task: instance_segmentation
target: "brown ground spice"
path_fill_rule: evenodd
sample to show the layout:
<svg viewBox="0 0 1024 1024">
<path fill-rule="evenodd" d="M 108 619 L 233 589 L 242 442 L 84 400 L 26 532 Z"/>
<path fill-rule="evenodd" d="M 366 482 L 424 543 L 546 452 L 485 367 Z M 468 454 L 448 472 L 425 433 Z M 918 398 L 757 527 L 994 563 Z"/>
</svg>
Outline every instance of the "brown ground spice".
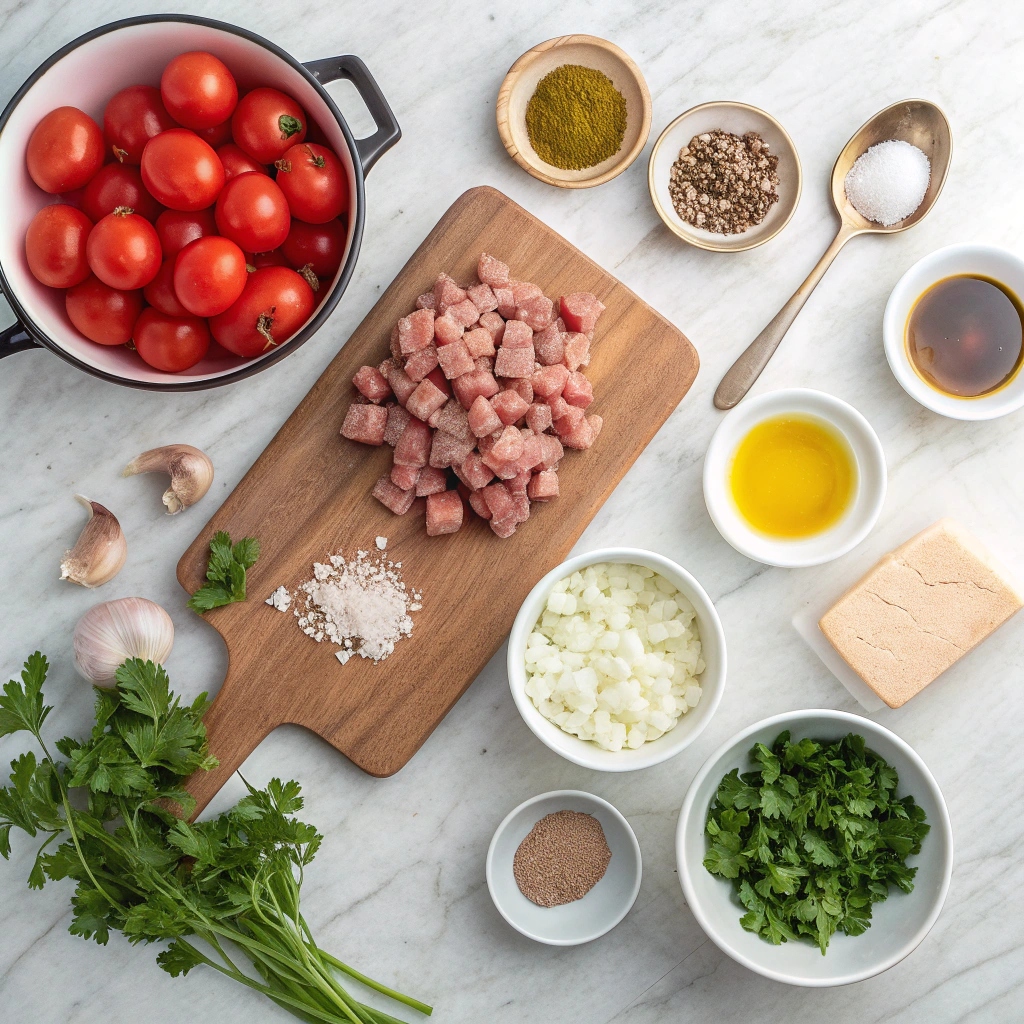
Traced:
<svg viewBox="0 0 1024 1024">
<path fill-rule="evenodd" d="M 592 814 L 562 809 L 539 820 L 517 849 L 513 862 L 513 873 L 520 891 L 535 904 L 544 907 L 560 906 L 583 898 L 605 874 L 611 855 L 602 826 Z"/>
</svg>

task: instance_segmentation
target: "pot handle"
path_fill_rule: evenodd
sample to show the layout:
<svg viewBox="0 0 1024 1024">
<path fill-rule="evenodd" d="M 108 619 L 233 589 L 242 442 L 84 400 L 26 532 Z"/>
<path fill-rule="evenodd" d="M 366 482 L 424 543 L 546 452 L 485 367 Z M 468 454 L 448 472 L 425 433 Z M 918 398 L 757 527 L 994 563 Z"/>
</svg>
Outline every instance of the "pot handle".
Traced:
<svg viewBox="0 0 1024 1024">
<path fill-rule="evenodd" d="M 363 139 L 356 140 L 355 145 L 364 176 L 368 173 L 379 157 L 399 141 L 403 133 L 385 97 L 365 64 L 359 57 L 352 55 L 343 55 L 305 63 L 304 67 L 322 84 L 342 79 L 351 81 L 358 91 L 373 119 L 377 129 L 373 134 Z"/>
<path fill-rule="evenodd" d="M 39 346 L 31 337 L 20 321 L 16 321 L 0 333 L 0 359 L 19 351 Z"/>
</svg>

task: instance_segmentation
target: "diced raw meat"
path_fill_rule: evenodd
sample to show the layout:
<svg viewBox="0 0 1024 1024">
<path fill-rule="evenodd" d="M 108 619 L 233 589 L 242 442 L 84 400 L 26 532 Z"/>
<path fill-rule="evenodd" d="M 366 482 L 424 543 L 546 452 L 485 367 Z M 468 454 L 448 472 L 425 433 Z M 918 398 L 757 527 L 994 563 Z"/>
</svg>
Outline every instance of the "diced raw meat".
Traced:
<svg viewBox="0 0 1024 1024">
<path fill-rule="evenodd" d="M 401 359 L 401 350 L 399 340 L 399 331 L 397 322 L 392 329 L 390 336 L 389 346 L 392 357 L 397 360 Z"/>
<path fill-rule="evenodd" d="M 400 439 L 407 425 L 412 418 L 406 409 L 399 405 L 387 405 L 387 420 L 384 438 L 385 442 L 394 448 Z"/>
<path fill-rule="evenodd" d="M 362 443 L 377 446 L 384 444 L 385 431 L 387 422 L 387 411 L 383 407 L 370 404 L 353 404 L 348 409 L 340 432 L 346 438 Z"/>
<path fill-rule="evenodd" d="M 427 377 L 429 373 L 438 366 L 438 349 L 432 344 L 406 357 L 404 369 L 410 380 L 418 383 Z"/>
<path fill-rule="evenodd" d="M 477 275 L 480 281 L 492 288 L 506 287 L 509 282 L 509 269 L 507 265 L 486 253 L 482 253 L 478 259 Z"/>
<path fill-rule="evenodd" d="M 520 471 L 517 475 L 506 482 L 506 486 L 510 494 L 514 497 L 521 494 L 525 496 L 531 475 L 530 471 Z"/>
<path fill-rule="evenodd" d="M 417 297 L 415 304 L 417 309 L 436 309 L 437 300 L 433 290 L 422 294 Z"/>
<path fill-rule="evenodd" d="M 377 367 L 378 372 L 387 380 L 392 368 L 399 364 L 397 360 L 389 357 L 381 362 Z"/>
<path fill-rule="evenodd" d="M 372 402 L 377 403 L 381 402 L 391 394 L 391 389 L 387 380 L 377 367 L 363 365 L 356 373 L 353 378 L 353 383 L 359 392 Z"/>
<path fill-rule="evenodd" d="M 429 380 L 448 397 L 452 396 L 451 386 L 439 366 L 431 370 L 424 379 Z"/>
<path fill-rule="evenodd" d="M 497 312 L 506 320 L 514 317 L 516 308 L 514 294 L 511 288 L 505 287 L 494 288 L 495 296 L 498 303 Z"/>
<path fill-rule="evenodd" d="M 522 281 L 510 281 L 510 285 L 512 289 L 516 305 L 521 307 L 527 300 L 544 295 L 542 289 L 538 286 L 530 282 Z"/>
<path fill-rule="evenodd" d="M 590 360 L 590 342 L 586 335 L 581 333 L 568 333 L 563 336 L 564 342 L 564 351 L 563 362 L 570 371 L 575 371 L 581 366 L 588 365 Z"/>
<path fill-rule="evenodd" d="M 517 468 L 521 473 L 536 468 L 544 459 L 544 446 L 541 442 L 539 436 L 527 430 L 523 436 L 523 452 L 516 461 Z"/>
<path fill-rule="evenodd" d="M 533 348 L 533 330 L 521 320 L 511 319 L 506 323 L 501 345 L 502 348 L 510 349 L 517 348 Z"/>
<path fill-rule="evenodd" d="M 606 307 L 591 293 L 585 291 L 562 296 L 559 301 L 560 315 L 569 331 L 589 334 L 594 330 L 597 320 Z"/>
<path fill-rule="evenodd" d="M 525 415 L 527 424 L 534 433 L 540 434 L 552 427 L 553 421 L 551 411 L 551 407 L 545 403 L 541 402 L 531 404 Z"/>
<path fill-rule="evenodd" d="M 553 323 L 533 336 L 533 341 L 536 359 L 543 365 L 554 365 L 562 362 L 564 357 L 564 341 L 561 333 Z"/>
<path fill-rule="evenodd" d="M 475 369 L 473 359 L 464 340 L 460 339 L 439 349 L 437 353 L 437 358 L 446 378 L 452 379 Z"/>
<path fill-rule="evenodd" d="M 493 374 L 494 363 L 495 361 L 493 357 L 485 356 L 474 358 L 474 367 L 478 370 L 483 370 Z"/>
<path fill-rule="evenodd" d="M 443 407 L 430 416 L 428 422 L 431 427 L 441 430 L 460 438 L 467 439 L 473 436 L 470 426 L 468 415 L 459 402 L 450 398 Z"/>
<path fill-rule="evenodd" d="M 502 423 L 506 425 L 513 424 L 523 417 L 530 406 L 519 394 L 511 390 L 501 391 L 489 401 Z"/>
<path fill-rule="evenodd" d="M 559 496 L 559 486 L 557 472 L 550 470 L 543 470 L 532 477 L 527 489 L 527 494 L 531 501 L 548 501 Z"/>
<path fill-rule="evenodd" d="M 564 450 L 562 444 L 557 438 L 550 434 L 542 434 L 537 436 L 542 446 L 543 452 L 543 461 L 537 465 L 546 470 L 554 468 L 564 455 Z"/>
<path fill-rule="evenodd" d="M 408 411 L 421 420 L 426 421 L 432 413 L 442 406 L 446 400 L 446 395 L 429 380 L 424 380 L 418 384 L 415 391 L 410 395 L 406 404 Z"/>
<path fill-rule="evenodd" d="M 507 348 L 504 344 L 497 352 L 495 360 L 495 375 L 505 377 L 529 377 L 533 373 L 535 365 L 534 352 L 531 344 L 529 348 Z"/>
<path fill-rule="evenodd" d="M 570 432 L 560 435 L 565 446 L 576 449 L 587 449 L 592 445 L 603 422 L 600 416 L 592 416 L 581 419 Z"/>
<path fill-rule="evenodd" d="M 482 492 L 472 492 L 469 496 L 469 504 L 476 515 L 485 520 L 489 520 L 492 516 Z"/>
<path fill-rule="evenodd" d="M 593 435 L 593 441 L 597 438 L 600 433 L 603 426 L 603 417 L 596 414 L 591 414 L 586 417 L 586 421 L 590 425 Z"/>
<path fill-rule="evenodd" d="M 502 428 L 502 421 L 492 405 L 487 399 L 480 395 L 473 402 L 468 413 L 468 424 L 474 435 L 480 438 Z"/>
<path fill-rule="evenodd" d="M 519 430 L 510 425 L 505 427 L 489 454 L 502 461 L 511 462 L 519 458 L 523 451 L 523 439 Z"/>
<path fill-rule="evenodd" d="M 563 417 L 569 408 L 568 404 L 561 395 L 549 397 L 547 400 L 552 412 L 552 420 L 555 421 Z"/>
<path fill-rule="evenodd" d="M 395 465 L 403 465 L 419 468 L 427 465 L 431 448 L 431 432 L 429 427 L 415 418 L 411 418 L 395 447 L 393 459 Z"/>
<path fill-rule="evenodd" d="M 409 355 L 427 347 L 434 340 L 434 312 L 429 309 L 419 309 L 398 321 L 399 343 L 400 350 L 402 355 Z"/>
<path fill-rule="evenodd" d="M 490 286 L 485 283 L 481 283 L 473 286 L 467 289 L 467 296 L 473 302 L 480 314 L 496 310 L 497 306 L 497 301 Z"/>
<path fill-rule="evenodd" d="M 478 491 L 490 483 L 494 476 L 493 472 L 484 462 L 481 456 L 475 452 L 470 452 L 456 470 L 461 478 L 472 491 Z"/>
<path fill-rule="evenodd" d="M 402 490 L 410 490 L 415 488 L 422 470 L 418 467 L 398 465 L 393 465 L 390 475 L 392 482 Z"/>
<path fill-rule="evenodd" d="M 371 494 L 394 513 L 398 515 L 407 513 L 415 498 L 413 490 L 402 490 L 393 483 L 389 475 L 384 475 L 376 482 Z"/>
<path fill-rule="evenodd" d="M 481 326 L 466 333 L 462 339 L 473 359 L 483 356 L 493 357 L 496 351 L 493 337 L 489 331 Z"/>
<path fill-rule="evenodd" d="M 430 494 L 444 491 L 447 487 L 447 477 L 444 471 L 428 466 L 421 468 L 415 488 L 416 497 L 424 497 Z"/>
<path fill-rule="evenodd" d="M 541 367 L 532 374 L 531 381 L 535 394 L 546 400 L 561 394 L 568 377 L 568 370 L 564 365 L 560 364 Z"/>
<path fill-rule="evenodd" d="M 444 346 L 460 339 L 464 333 L 464 327 L 448 314 L 438 317 L 434 322 L 435 335 L 438 346 Z"/>
<path fill-rule="evenodd" d="M 516 318 L 524 322 L 535 331 L 539 331 L 549 326 L 554 318 L 554 309 L 552 301 L 541 294 L 525 300 L 517 305 Z"/>
<path fill-rule="evenodd" d="M 465 329 L 478 322 L 480 311 L 472 300 L 467 298 L 462 301 L 453 305 L 448 308 L 447 313 L 455 322 L 461 324 Z"/>
<path fill-rule="evenodd" d="M 464 509 L 462 499 L 456 491 L 445 491 L 440 493 L 430 494 L 426 500 L 426 531 L 429 536 L 437 536 L 457 532 L 462 525 Z"/>
<path fill-rule="evenodd" d="M 489 485 L 483 489 L 482 494 L 492 516 L 501 519 L 513 514 L 513 505 L 511 496 L 505 486 L 501 483 Z"/>
<path fill-rule="evenodd" d="M 479 323 L 481 328 L 486 329 L 490 334 L 495 344 L 499 344 L 503 337 L 505 322 L 499 313 L 495 312 L 488 312 L 481 315 Z"/>
<path fill-rule="evenodd" d="M 433 435 L 429 458 L 429 465 L 435 468 L 442 469 L 447 468 L 455 464 L 461 464 L 469 453 L 473 451 L 475 444 L 475 438 L 471 437 L 467 439 L 459 438 L 438 429 Z"/>
<path fill-rule="evenodd" d="M 502 539 L 506 539 L 515 533 L 517 525 L 517 521 L 514 514 L 504 519 L 497 519 L 492 516 L 490 522 L 490 526 L 495 535 Z"/>
<path fill-rule="evenodd" d="M 465 409 L 469 409 L 477 396 L 481 395 L 487 399 L 499 392 L 499 386 L 493 374 L 486 370 L 477 369 L 470 373 L 464 374 L 454 379 L 452 386 L 456 396 Z"/>
<path fill-rule="evenodd" d="M 585 415 L 583 409 L 575 406 L 568 406 L 563 416 L 554 419 L 553 426 L 556 433 L 564 443 L 567 436 L 571 435 L 585 419 Z"/>
<path fill-rule="evenodd" d="M 571 371 L 563 389 L 562 396 L 568 404 L 585 409 L 593 402 L 593 391 L 591 383 L 585 375 L 578 371 Z"/>
<path fill-rule="evenodd" d="M 502 391 L 514 391 L 528 404 L 532 404 L 534 397 L 531 379 L 525 378 L 507 378 L 502 380 Z"/>
<path fill-rule="evenodd" d="M 466 299 L 466 293 L 447 273 L 441 273 L 436 280 L 433 291 L 437 301 L 436 309 L 439 315 L 444 313 L 452 306 Z"/>
<path fill-rule="evenodd" d="M 526 491 L 520 492 L 512 493 L 513 511 L 518 524 L 524 523 L 529 519 L 530 513 L 530 503 Z"/>
</svg>

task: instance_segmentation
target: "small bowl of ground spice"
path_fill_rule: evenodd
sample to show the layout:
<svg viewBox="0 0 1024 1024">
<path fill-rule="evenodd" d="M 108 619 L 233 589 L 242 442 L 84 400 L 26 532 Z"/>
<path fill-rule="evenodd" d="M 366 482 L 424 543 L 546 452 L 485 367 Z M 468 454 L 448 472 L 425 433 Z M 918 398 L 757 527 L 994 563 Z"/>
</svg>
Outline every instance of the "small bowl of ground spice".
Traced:
<svg viewBox="0 0 1024 1024">
<path fill-rule="evenodd" d="M 649 91 L 638 66 L 625 52 L 611 42 L 589 35 L 572 35 L 549 39 L 523 54 L 511 67 L 500 87 L 496 105 L 497 127 L 504 146 L 518 165 L 543 182 L 565 188 L 586 188 L 601 184 L 620 174 L 638 157 L 650 134 L 652 106 Z"/>
<path fill-rule="evenodd" d="M 703 249 L 725 252 L 743 251 L 761 245 L 777 235 L 787 225 L 798 205 L 802 187 L 802 174 L 798 154 L 790 136 L 776 119 L 758 108 L 738 102 L 723 101 L 700 104 L 683 113 L 667 126 L 654 146 L 649 160 L 648 177 L 650 193 L 656 210 L 668 228 L 684 241 Z"/>
<path fill-rule="evenodd" d="M 639 844 L 627 820 L 608 801 L 581 791 L 566 790 L 546 793 L 525 801 L 509 813 L 497 828 L 486 856 L 486 878 L 492 900 L 505 921 L 526 937 L 548 944 L 566 946 L 589 942 L 609 932 L 629 913 L 639 892 L 642 870 Z"/>
</svg>

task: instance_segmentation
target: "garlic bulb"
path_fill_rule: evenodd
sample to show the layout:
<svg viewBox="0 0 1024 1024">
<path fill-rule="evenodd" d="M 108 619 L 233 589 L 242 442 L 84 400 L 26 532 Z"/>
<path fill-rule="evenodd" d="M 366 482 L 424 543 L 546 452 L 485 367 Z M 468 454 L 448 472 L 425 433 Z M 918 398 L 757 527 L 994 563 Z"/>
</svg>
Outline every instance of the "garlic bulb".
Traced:
<svg viewBox="0 0 1024 1024">
<path fill-rule="evenodd" d="M 163 664 L 172 649 L 174 634 L 173 624 L 167 612 L 157 604 L 144 598 L 130 597 L 97 604 L 84 614 L 77 624 L 73 639 L 75 665 L 82 676 L 99 686 L 113 686 L 117 669 L 128 658 L 138 658 Z"/>
<path fill-rule="evenodd" d="M 123 567 L 127 552 L 126 540 L 116 517 L 105 507 L 80 495 L 74 496 L 89 512 L 89 518 L 74 547 L 66 552 L 61 562 L 61 579 L 89 588 L 97 587 L 111 580 Z"/>
<path fill-rule="evenodd" d="M 170 514 L 175 514 L 199 501 L 207 492 L 212 484 L 214 473 L 212 461 L 200 450 L 187 444 L 173 444 L 144 452 L 130 462 L 121 475 L 126 477 L 147 472 L 162 471 L 170 474 L 171 484 L 162 499 Z"/>
</svg>

